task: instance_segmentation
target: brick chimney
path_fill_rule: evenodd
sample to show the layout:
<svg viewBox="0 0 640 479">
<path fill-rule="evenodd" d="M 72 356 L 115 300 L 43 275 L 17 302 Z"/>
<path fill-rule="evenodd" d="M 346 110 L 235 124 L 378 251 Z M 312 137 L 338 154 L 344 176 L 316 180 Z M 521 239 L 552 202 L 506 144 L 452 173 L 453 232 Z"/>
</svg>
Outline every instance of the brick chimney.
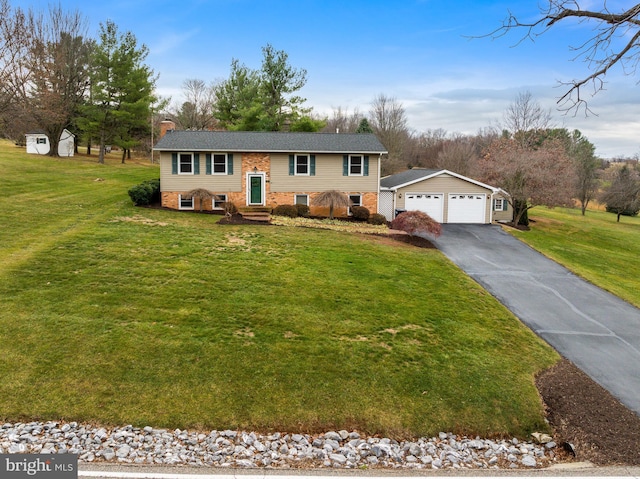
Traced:
<svg viewBox="0 0 640 479">
<path fill-rule="evenodd" d="M 164 119 L 160 124 L 160 138 L 164 137 L 168 132 L 174 131 L 176 126 L 174 122 L 168 119 Z"/>
</svg>

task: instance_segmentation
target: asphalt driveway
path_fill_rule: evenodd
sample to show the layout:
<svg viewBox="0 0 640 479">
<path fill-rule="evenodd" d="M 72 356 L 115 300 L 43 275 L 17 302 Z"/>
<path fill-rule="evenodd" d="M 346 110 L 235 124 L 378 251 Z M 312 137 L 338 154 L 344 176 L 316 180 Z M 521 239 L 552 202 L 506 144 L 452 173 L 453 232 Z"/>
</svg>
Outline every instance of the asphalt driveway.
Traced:
<svg viewBox="0 0 640 479">
<path fill-rule="evenodd" d="M 607 389 L 628 407 L 640 415 L 640 310 L 579 278 L 560 265 L 546 258 L 495 225 L 464 225 L 446 224 L 440 237 L 434 242 L 439 249 L 464 271 L 481 285 L 562 355 L 574 363 L 593 379 Z"/>
</svg>

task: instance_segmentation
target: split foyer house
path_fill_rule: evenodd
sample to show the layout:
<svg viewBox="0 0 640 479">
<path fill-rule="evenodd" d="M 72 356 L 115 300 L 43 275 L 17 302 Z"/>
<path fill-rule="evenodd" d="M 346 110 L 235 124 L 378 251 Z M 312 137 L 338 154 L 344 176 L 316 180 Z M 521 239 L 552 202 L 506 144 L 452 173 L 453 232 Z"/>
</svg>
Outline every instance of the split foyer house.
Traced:
<svg viewBox="0 0 640 479">
<path fill-rule="evenodd" d="M 423 211 L 440 223 L 466 223 L 487 224 L 503 221 L 511 221 L 513 212 L 508 203 L 508 194 L 500 189 L 444 169 L 413 168 L 381 179 L 380 186 L 379 212 L 391 221 L 400 211 L 416 210 Z"/>
<path fill-rule="evenodd" d="M 175 209 L 199 209 L 198 199 L 186 198 L 185 193 L 197 188 L 204 188 L 217 196 L 203 205 L 204 210 L 221 209 L 221 203 L 228 201 L 239 207 L 274 207 L 279 205 L 304 204 L 311 206 L 311 214 L 325 214 L 312 206 L 313 197 L 323 191 L 338 190 L 348 195 L 354 205 L 364 206 L 374 213 L 378 211 L 378 196 L 381 156 L 387 152 L 374 134 L 348 134 L 326 133 L 201 131 L 174 131 L 172 122 L 165 121 L 162 126 L 161 138 L 153 149 L 160 153 L 160 182 L 162 206 Z M 346 215 L 346 210 L 339 213 Z"/>
</svg>

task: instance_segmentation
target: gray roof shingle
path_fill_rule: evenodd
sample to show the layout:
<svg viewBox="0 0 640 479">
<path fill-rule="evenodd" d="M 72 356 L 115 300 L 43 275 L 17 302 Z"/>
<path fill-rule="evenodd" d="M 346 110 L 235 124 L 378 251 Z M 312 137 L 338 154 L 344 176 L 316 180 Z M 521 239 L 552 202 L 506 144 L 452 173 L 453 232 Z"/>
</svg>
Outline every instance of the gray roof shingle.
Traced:
<svg viewBox="0 0 640 479">
<path fill-rule="evenodd" d="M 415 181 L 442 171 L 441 169 L 432 169 L 414 168 L 381 179 L 380 186 L 386 188 L 394 188 L 394 187 Z"/>
<path fill-rule="evenodd" d="M 267 153 L 284 152 L 332 153 L 362 153 L 383 154 L 388 152 L 374 134 L 357 134 L 278 132 L 246 132 L 214 131 L 170 131 L 157 142 L 154 149 L 158 151 L 209 151 L 240 152 L 263 152 Z"/>
</svg>

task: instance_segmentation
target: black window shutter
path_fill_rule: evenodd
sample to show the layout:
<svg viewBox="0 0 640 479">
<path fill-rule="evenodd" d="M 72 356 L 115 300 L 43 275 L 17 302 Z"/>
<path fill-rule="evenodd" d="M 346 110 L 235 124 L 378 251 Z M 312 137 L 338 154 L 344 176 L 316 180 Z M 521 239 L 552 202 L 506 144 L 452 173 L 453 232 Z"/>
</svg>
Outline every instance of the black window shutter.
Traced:
<svg viewBox="0 0 640 479">
<path fill-rule="evenodd" d="M 343 155 L 343 176 L 349 176 L 349 156 L 347 155 Z"/>
<path fill-rule="evenodd" d="M 178 174 L 178 157 L 177 153 L 172 153 L 172 174 Z"/>
<path fill-rule="evenodd" d="M 364 176 L 368 176 L 369 174 L 369 156 L 366 156 L 365 154 L 364 159 L 363 170 L 363 174 Z"/>
<path fill-rule="evenodd" d="M 316 173 L 315 172 L 316 161 L 315 155 L 310 155 L 310 174 L 311 176 L 315 176 Z"/>
<path fill-rule="evenodd" d="M 207 175 L 211 175 L 212 173 L 212 158 L 211 153 L 207 153 L 206 156 L 206 173 Z"/>
<path fill-rule="evenodd" d="M 196 153 L 194 155 L 194 174 L 198 175 L 199 173 L 200 175 L 200 166 L 199 155 L 200 154 Z"/>
<path fill-rule="evenodd" d="M 294 155 L 290 154 L 289 157 L 289 175 L 292 176 L 295 174 L 295 162 Z"/>
<path fill-rule="evenodd" d="M 234 174 L 233 169 L 233 154 L 229 153 L 227 156 L 227 173 L 228 175 L 232 175 Z"/>
</svg>

